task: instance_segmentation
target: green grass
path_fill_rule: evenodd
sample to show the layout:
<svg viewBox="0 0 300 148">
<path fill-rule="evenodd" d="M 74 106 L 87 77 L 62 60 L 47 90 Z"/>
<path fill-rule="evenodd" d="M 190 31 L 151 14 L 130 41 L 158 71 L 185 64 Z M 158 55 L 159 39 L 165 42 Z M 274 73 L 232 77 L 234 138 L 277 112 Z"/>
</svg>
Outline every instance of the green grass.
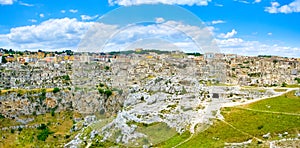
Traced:
<svg viewBox="0 0 300 148">
<path fill-rule="evenodd" d="M 156 124 L 150 125 L 146 127 L 144 125 L 143 127 L 139 126 L 136 131 L 146 134 L 148 137 L 143 141 L 145 145 L 150 143 L 155 144 L 163 142 L 169 139 L 175 135 L 177 134 L 176 130 L 172 128 L 170 128 L 167 124 L 163 123 L 158 123 Z M 148 142 L 145 142 L 146 141 Z"/>
<path fill-rule="evenodd" d="M 167 148 L 176 146 L 176 145 L 190 137 L 191 134 L 189 132 L 185 132 L 181 134 L 182 135 L 178 134 L 174 135 L 174 136 L 166 141 L 163 142 L 154 146 L 154 147 L 158 147 Z"/>
<path fill-rule="evenodd" d="M 275 92 L 283 92 L 287 91 L 287 89 L 274 89 Z"/>
<path fill-rule="evenodd" d="M 249 108 L 258 110 L 271 111 L 281 112 L 292 113 L 299 113 L 300 115 L 300 97 L 295 96 L 295 91 L 291 91 L 281 96 L 267 99 L 247 105 L 241 106 L 244 108 Z"/>
<path fill-rule="evenodd" d="M 290 84 L 292 85 L 288 85 L 285 87 L 290 88 L 299 88 L 300 86 L 299 84 Z"/>
<path fill-rule="evenodd" d="M 27 125 L 32 125 L 43 124 L 47 125 L 47 129 L 29 128 L 25 128 L 21 130 L 16 130 L 12 133 L 10 130 L 4 131 L 0 131 L 0 137 L 7 137 L 4 139 L 0 139 L 0 147 L 57 147 L 61 147 L 71 139 L 76 133 L 68 133 L 73 125 L 73 121 L 72 120 L 73 116 L 73 112 L 61 112 L 57 113 L 53 116 L 49 113 L 42 115 L 36 116 L 34 121 L 31 122 Z M 16 125 L 15 120 L 4 118 L 6 119 L 0 119 L 0 122 L 3 127 L 8 126 Z M 25 116 L 21 118 L 30 118 L 34 116 Z M 65 135 L 71 135 L 71 138 L 65 138 Z M 4 121 L 4 125 L 3 122 L 1 122 Z"/>
<path fill-rule="evenodd" d="M 190 140 L 183 144 L 178 147 L 191 147 L 224 147 L 225 142 L 229 143 L 242 142 L 246 141 L 255 137 L 259 138 L 264 140 L 262 136 L 267 133 L 271 132 L 271 139 L 278 139 L 278 134 L 282 133 L 287 131 L 291 135 L 295 135 L 299 132 L 300 128 L 300 116 L 280 114 L 276 113 L 268 113 L 245 110 L 244 108 L 267 111 L 271 111 L 293 113 L 300 113 L 300 98 L 294 96 L 294 92 L 290 92 L 285 95 L 278 97 L 268 99 L 257 102 L 237 108 L 222 108 L 222 114 L 224 117 L 226 122 L 232 125 L 232 127 L 220 120 L 215 120 L 213 125 L 203 132 L 197 134 L 193 136 Z M 158 146 L 165 147 L 170 147 L 174 146 L 174 143 L 180 143 L 180 141 L 184 141 L 185 137 L 181 136 L 177 137 L 171 138 L 173 145 L 168 145 L 168 143 L 163 143 Z M 250 147 L 263 147 L 268 146 L 265 144 L 260 144 L 256 141 L 251 143 Z M 272 106 L 269 108 L 265 107 L 268 105 Z M 237 128 L 238 130 L 234 129 L 233 127 Z"/>
</svg>

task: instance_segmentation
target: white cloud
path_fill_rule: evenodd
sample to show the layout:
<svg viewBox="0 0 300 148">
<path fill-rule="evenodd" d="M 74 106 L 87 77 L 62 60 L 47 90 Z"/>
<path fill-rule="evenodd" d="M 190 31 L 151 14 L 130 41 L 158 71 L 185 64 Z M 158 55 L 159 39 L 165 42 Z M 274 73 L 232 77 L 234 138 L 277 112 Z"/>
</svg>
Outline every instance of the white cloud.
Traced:
<svg viewBox="0 0 300 148">
<path fill-rule="evenodd" d="M 131 48 L 144 45 L 150 47 L 176 48 L 185 49 L 185 52 L 199 47 L 194 43 L 199 42 L 200 48 L 206 49 L 205 51 L 211 50 L 206 42 L 211 40 L 209 33 L 215 29 L 211 26 L 201 28 L 198 26 L 189 25 L 174 21 L 166 21 L 162 23 L 145 26 L 137 26 L 129 27 L 128 30 L 119 30 L 118 26 L 110 25 L 101 23 L 81 22 L 74 18 L 63 18 L 61 19 L 50 19 L 39 24 L 35 25 L 12 28 L 8 34 L 0 34 L 0 47 L 5 48 L 35 50 L 39 49 L 46 50 L 51 50 L 70 49 L 74 50 L 78 49 L 77 46 L 80 42 L 83 48 L 88 47 L 92 43 L 97 43 L 103 40 L 110 39 L 106 45 L 112 49 L 123 49 L 127 47 Z M 232 37 L 238 32 L 234 30 L 223 35 L 228 38 L 219 38 L 214 40 L 218 45 L 223 53 L 236 53 L 242 55 L 256 55 L 267 54 L 294 57 L 300 57 L 300 48 L 296 47 L 290 47 L 279 45 L 268 45 L 258 41 L 248 41 L 241 38 Z M 151 37 L 161 40 L 155 44 L 147 39 Z M 95 49 L 99 51 L 102 47 L 95 44 Z M 112 37 L 112 32 L 119 32 L 116 36 Z M 82 40 L 84 36 L 89 36 L 90 38 Z M 144 42 L 138 39 L 144 39 Z M 187 38 L 188 35 L 192 38 Z"/>
<path fill-rule="evenodd" d="M 8 34 L 0 34 L 0 45 L 9 46 L 9 48 L 20 49 L 43 49 L 47 50 L 56 49 L 64 49 L 62 48 L 76 49 L 76 47 L 88 29 L 93 23 L 89 22 L 81 22 L 75 19 L 65 18 L 60 19 L 51 19 L 47 20 L 38 25 L 24 26 L 20 27 L 12 28 Z"/>
<path fill-rule="evenodd" d="M 204 6 L 208 5 L 209 2 L 211 2 L 211 0 L 108 0 L 109 4 L 112 5 L 130 6 L 134 5 L 149 4 L 159 4 L 178 5 L 189 5 L 189 6 L 193 5 Z"/>
<path fill-rule="evenodd" d="M 269 32 L 268 35 L 271 36 L 272 34 L 272 32 Z"/>
<path fill-rule="evenodd" d="M 27 21 L 34 23 L 36 23 L 38 21 L 34 19 L 30 19 Z"/>
<path fill-rule="evenodd" d="M 226 22 L 222 20 L 215 20 L 210 23 L 214 25 L 217 24 L 221 24 Z"/>
<path fill-rule="evenodd" d="M 92 16 L 84 15 L 79 16 L 81 17 L 81 20 L 86 21 L 93 20 L 97 18 L 98 16 L 99 15 Z"/>
<path fill-rule="evenodd" d="M 262 1 L 260 0 L 256 0 L 252 3 L 260 3 Z"/>
<path fill-rule="evenodd" d="M 70 9 L 69 12 L 73 13 L 77 13 L 79 11 L 75 9 Z"/>
<path fill-rule="evenodd" d="M 39 17 L 42 18 L 45 16 L 42 12 L 40 15 L 39 13 Z"/>
<path fill-rule="evenodd" d="M 13 4 L 13 0 L 0 0 L 0 5 L 12 5 Z"/>
<path fill-rule="evenodd" d="M 246 41 L 240 38 L 232 38 L 228 39 L 215 39 L 218 44 L 220 48 L 222 53 L 227 53 L 252 56 L 263 55 L 274 55 L 288 57 L 300 57 L 300 48 L 294 47 L 280 46 L 276 44 L 272 45 L 265 44 L 258 41 Z"/>
<path fill-rule="evenodd" d="M 237 34 L 237 31 L 234 29 L 231 30 L 233 31 L 226 33 L 227 34 L 222 33 L 217 37 L 221 38 L 226 38 L 224 39 L 230 38 Z"/>
<path fill-rule="evenodd" d="M 217 49 L 216 45 L 210 41 L 214 40 L 213 39 L 210 31 L 212 28 L 196 26 L 188 25 L 181 22 L 173 21 L 167 21 L 160 23 L 156 24 L 142 25 L 136 24 L 123 27 L 119 26 L 114 26 L 102 24 L 96 24 L 95 27 L 91 27 L 89 31 L 86 35 L 87 38 L 83 39 L 79 49 L 82 50 L 90 49 L 92 51 L 98 51 L 102 49 L 105 51 L 118 50 L 125 49 L 128 47 L 132 48 L 136 46 L 141 46 L 143 44 L 149 48 L 152 47 L 159 47 L 160 44 L 162 46 L 158 49 L 166 49 L 173 48 L 175 46 L 180 49 L 186 51 L 199 50 L 200 53 L 202 48 L 205 51 L 209 50 L 212 52 Z M 162 44 L 162 42 L 158 42 L 152 43 L 148 41 L 151 39 L 158 39 L 161 41 L 166 41 L 164 42 L 169 44 Z M 135 46 L 131 46 L 132 43 Z"/>
<path fill-rule="evenodd" d="M 62 13 L 63 13 L 67 12 L 64 10 L 59 11 Z"/>
<path fill-rule="evenodd" d="M 265 10 L 266 12 L 273 13 L 284 13 L 286 14 L 296 12 L 300 12 L 300 0 L 296 0 L 286 5 L 281 6 L 278 2 L 271 2 L 271 6 L 270 7 L 266 7 Z"/>
<path fill-rule="evenodd" d="M 245 0 L 234 0 L 234 1 L 246 4 L 250 4 L 251 3 Z"/>
<path fill-rule="evenodd" d="M 219 7 L 223 7 L 224 5 L 223 4 L 215 3 L 215 6 Z"/>
<path fill-rule="evenodd" d="M 19 4 L 25 6 L 30 7 L 35 6 L 33 4 L 23 3 L 25 2 L 19 1 Z"/>
<path fill-rule="evenodd" d="M 165 22 L 164 18 L 158 17 L 160 18 L 155 18 L 155 22 L 157 23 L 161 23 Z"/>
</svg>

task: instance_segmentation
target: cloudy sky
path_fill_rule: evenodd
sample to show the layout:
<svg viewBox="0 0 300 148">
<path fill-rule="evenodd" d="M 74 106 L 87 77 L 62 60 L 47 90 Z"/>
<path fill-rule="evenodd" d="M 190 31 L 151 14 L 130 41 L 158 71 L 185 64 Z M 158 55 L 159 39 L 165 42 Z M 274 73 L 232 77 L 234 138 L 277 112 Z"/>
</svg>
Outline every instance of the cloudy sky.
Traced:
<svg viewBox="0 0 300 148">
<path fill-rule="evenodd" d="M 20 50 L 59 50 L 70 49 L 77 50 L 79 45 L 84 45 L 91 42 L 102 42 L 106 43 L 105 48 L 119 48 L 125 45 L 128 47 L 139 44 L 142 38 L 146 40 L 145 36 L 149 38 L 147 44 L 154 39 L 164 39 L 158 43 L 172 43 L 171 47 L 175 46 L 189 50 L 196 47 L 212 50 L 204 45 L 204 41 L 213 41 L 217 45 L 221 52 L 248 55 L 256 55 L 261 54 L 276 55 L 294 57 L 300 57 L 300 0 L 192 0 L 89 0 L 85 1 L 81 0 L 72 1 L 68 0 L 45 0 L 41 1 L 27 0 L 0 0 L 0 47 L 4 48 Z M 169 6 L 176 6 L 174 12 L 152 7 L 150 11 L 144 12 L 138 8 L 134 11 L 130 11 L 126 8 L 144 5 L 145 4 L 165 4 Z M 93 30 L 93 27 L 98 20 L 98 35 L 96 40 L 87 42 L 85 39 L 89 31 Z M 128 27 L 132 23 L 137 23 L 133 18 L 139 17 L 145 17 L 145 21 L 152 21 L 157 24 L 145 24 Z M 203 39 L 203 30 L 209 30 L 211 35 L 205 39 Z M 121 8 L 125 9 L 124 13 L 110 14 Z M 200 20 L 198 20 L 190 16 L 186 12 L 189 12 Z M 181 8 L 186 11 L 177 11 L 177 5 Z M 192 45 L 192 42 L 196 42 L 201 45 Z M 104 40 L 108 37 L 110 38 L 109 42 Z M 106 16 L 110 18 L 105 20 Z M 123 28 L 122 32 L 119 28 Z"/>
</svg>

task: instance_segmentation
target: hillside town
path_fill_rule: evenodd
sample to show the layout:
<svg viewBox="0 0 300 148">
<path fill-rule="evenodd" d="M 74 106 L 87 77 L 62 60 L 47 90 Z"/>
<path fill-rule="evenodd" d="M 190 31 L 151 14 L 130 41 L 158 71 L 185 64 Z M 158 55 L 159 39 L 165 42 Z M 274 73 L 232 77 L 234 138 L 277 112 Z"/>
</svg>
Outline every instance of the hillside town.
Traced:
<svg viewBox="0 0 300 148">
<path fill-rule="evenodd" d="M 120 70 L 126 70 L 132 60 L 138 64 L 131 73 L 137 75 L 145 74 L 154 76 L 156 71 L 164 71 L 165 74 L 174 74 L 173 69 L 169 69 L 170 63 L 175 63 L 179 69 L 182 67 L 192 67 L 191 64 L 197 68 L 192 70 L 195 75 L 200 76 L 200 79 L 206 79 L 210 77 L 215 78 L 211 80 L 215 83 L 224 83 L 233 85 L 250 86 L 263 86 L 267 87 L 272 86 L 278 86 L 290 84 L 297 84 L 300 77 L 299 70 L 300 58 L 290 58 L 284 57 L 263 55 L 255 57 L 231 54 L 211 53 L 200 54 L 196 56 L 192 54 L 188 55 L 182 55 L 183 59 L 179 60 L 166 54 L 158 54 L 154 52 L 149 52 L 149 54 L 140 54 L 136 51 L 129 55 L 118 55 L 114 53 L 111 55 L 108 53 L 90 53 L 86 54 L 74 53 L 69 50 L 62 52 L 45 52 L 41 51 L 35 52 L 31 52 L 27 51 L 23 52 L 16 52 L 12 50 L 0 49 L 1 79 L 0 89 L 21 88 L 27 89 L 36 88 L 41 88 L 64 87 L 68 86 L 68 80 L 71 73 L 72 75 L 72 67 L 75 61 L 90 63 L 106 63 L 113 66 L 116 60 L 118 64 L 122 63 Z M 149 65 L 146 64 L 155 65 L 153 69 L 149 69 Z M 220 67 L 224 67 L 222 71 L 220 71 Z M 61 78 L 67 78 L 64 82 Z M 217 73 L 221 74 L 215 77 Z"/>
<path fill-rule="evenodd" d="M 137 49 L 129 51 L 102 53 L 81 53 L 68 50 L 60 52 L 39 51 L 35 52 L 27 51 L 17 51 L 1 49 L 0 83 L 0 112 L 1 117 L 12 119 L 18 122 L 20 126 L 25 127 L 33 121 L 36 115 L 51 114 L 62 112 L 67 110 L 82 114 L 84 118 L 73 118 L 74 124 L 70 131 L 77 135 L 64 147 L 80 147 L 84 142 L 91 143 L 97 134 L 102 136 L 101 141 L 111 141 L 129 146 L 146 147 L 153 145 L 149 141 L 141 143 L 139 139 L 149 138 L 146 132 L 141 132 L 135 124 L 151 125 L 157 123 L 164 123 L 170 128 L 175 129 L 175 133 L 168 135 L 172 137 L 176 132 L 181 134 L 187 131 L 193 134 L 199 131 L 199 125 L 213 125 L 213 119 L 224 120 L 221 110 L 222 107 L 237 105 L 265 98 L 282 95 L 286 92 L 298 90 L 298 85 L 300 81 L 300 59 L 265 55 L 254 57 L 231 54 L 213 53 L 186 53 L 178 51 L 167 52 L 157 50 Z M 102 124 L 102 120 L 96 121 L 95 113 L 108 117 L 115 117 L 105 124 Z M 80 132 L 95 126 L 101 123 L 102 127 L 91 130 L 86 134 L 94 136 L 83 136 L 84 133 Z M 1 127 L 4 131 L 15 127 Z M 279 88 L 285 88 L 284 91 L 275 91 Z M 79 125 L 84 121 L 85 128 Z M 297 88 L 287 88 L 289 86 L 294 86 Z M 24 116 L 32 116 L 25 119 Z"/>
</svg>

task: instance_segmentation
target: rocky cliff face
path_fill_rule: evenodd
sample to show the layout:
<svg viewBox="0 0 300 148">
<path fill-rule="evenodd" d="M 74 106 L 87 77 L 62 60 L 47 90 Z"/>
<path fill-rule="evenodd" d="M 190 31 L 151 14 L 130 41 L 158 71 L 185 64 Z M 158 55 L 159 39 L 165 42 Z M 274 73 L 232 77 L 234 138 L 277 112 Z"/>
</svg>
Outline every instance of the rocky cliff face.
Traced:
<svg viewBox="0 0 300 148">
<path fill-rule="evenodd" d="M 72 90 L 64 89 L 55 93 L 51 91 L 49 92 L 44 91 L 38 92 L 27 92 L 23 94 L 15 92 L 10 92 L 4 93 L 0 95 L 0 113 L 6 117 L 15 118 L 21 115 L 35 115 L 42 114 L 53 111 L 58 112 L 65 110 L 72 110 L 76 111 L 80 113 L 88 114 L 92 114 L 98 112 L 102 114 L 104 113 L 113 114 L 118 112 L 122 107 L 123 103 L 121 99 L 115 99 L 121 96 L 116 92 L 114 90 L 112 95 L 108 97 L 105 95 L 101 94 L 96 90 L 89 91 L 83 90 Z"/>
</svg>

